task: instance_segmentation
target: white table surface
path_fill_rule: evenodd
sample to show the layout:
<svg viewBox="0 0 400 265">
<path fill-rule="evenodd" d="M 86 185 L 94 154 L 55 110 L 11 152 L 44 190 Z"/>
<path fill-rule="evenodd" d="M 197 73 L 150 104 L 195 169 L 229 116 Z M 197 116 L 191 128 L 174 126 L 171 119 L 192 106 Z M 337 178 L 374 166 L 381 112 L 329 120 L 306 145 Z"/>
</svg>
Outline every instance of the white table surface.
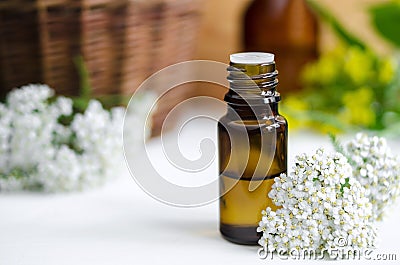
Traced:
<svg viewBox="0 0 400 265">
<path fill-rule="evenodd" d="M 230 243 L 221 238 L 218 229 L 218 204 L 215 202 L 199 208 L 178 208 L 163 204 L 150 197 L 138 187 L 129 174 L 123 174 L 102 187 L 78 193 L 58 194 L 34 194 L 30 193 L 14 194 L 0 194 L 0 265 L 27 264 L 31 265 L 42 264 L 67 265 L 92 264 L 191 264 L 265 264 L 269 262 L 297 263 L 300 261 L 274 259 L 273 261 L 259 259 L 257 255 L 258 246 L 243 246 Z M 400 214 L 400 202 L 390 212 L 385 221 L 379 224 L 380 246 L 376 253 L 395 254 L 400 260 L 400 230 L 399 226 Z M 289 158 L 300 152 L 311 151 L 320 146 L 329 146 L 328 138 L 322 135 L 306 133 L 291 133 L 289 141 Z M 181 141 L 183 147 L 188 152 L 196 148 L 194 139 L 206 136 L 215 137 L 212 124 L 199 126 L 189 126 Z M 157 156 L 161 153 L 160 138 L 155 138 L 149 145 L 150 153 Z M 214 161 L 204 178 L 216 178 L 217 166 Z M 159 160 L 162 169 L 167 163 Z M 341 264 L 355 261 L 336 261 Z M 389 264 L 398 264 L 398 261 L 390 261 Z M 396 149 L 395 153 L 400 153 L 400 149 Z M 367 262 L 363 260 L 357 262 Z"/>
</svg>

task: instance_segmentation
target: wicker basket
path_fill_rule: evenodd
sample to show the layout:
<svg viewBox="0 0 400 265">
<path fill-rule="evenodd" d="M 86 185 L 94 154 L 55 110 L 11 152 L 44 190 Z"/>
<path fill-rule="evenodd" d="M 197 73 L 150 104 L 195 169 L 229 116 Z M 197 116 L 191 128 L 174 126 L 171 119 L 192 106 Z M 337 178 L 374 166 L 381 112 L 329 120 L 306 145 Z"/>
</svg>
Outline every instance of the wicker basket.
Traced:
<svg viewBox="0 0 400 265">
<path fill-rule="evenodd" d="M 77 56 L 82 55 L 89 74 L 89 80 L 94 93 L 98 95 L 117 93 L 132 93 L 143 80 L 156 71 L 168 65 L 193 58 L 201 5 L 201 0 L 0 0 L 0 87 L 3 94 L 13 88 L 29 83 L 45 83 L 56 89 L 59 94 L 76 95 L 79 90 L 79 76 L 74 60 Z M 181 95 L 176 95 L 177 100 L 168 100 L 171 107 L 181 99 Z"/>
</svg>

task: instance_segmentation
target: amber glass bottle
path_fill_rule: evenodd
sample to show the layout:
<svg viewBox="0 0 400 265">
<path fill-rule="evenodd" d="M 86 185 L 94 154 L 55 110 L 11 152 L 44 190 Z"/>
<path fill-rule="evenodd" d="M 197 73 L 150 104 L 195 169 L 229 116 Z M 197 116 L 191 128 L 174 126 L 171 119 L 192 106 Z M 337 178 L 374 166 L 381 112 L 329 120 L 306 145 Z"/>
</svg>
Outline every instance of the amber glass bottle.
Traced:
<svg viewBox="0 0 400 265">
<path fill-rule="evenodd" d="M 256 230 L 258 223 L 261 219 L 261 211 L 267 207 L 276 208 L 267 195 L 270 190 L 276 176 L 287 171 L 287 137 L 288 129 L 286 119 L 278 113 L 278 105 L 281 95 L 275 90 L 278 82 L 273 53 L 240 53 L 231 55 L 228 79 L 231 87 L 225 97 L 228 107 L 226 115 L 220 118 L 218 126 L 220 180 L 220 231 L 224 238 L 230 241 L 241 244 L 256 244 L 260 236 Z"/>
<path fill-rule="evenodd" d="M 253 0 L 245 12 L 243 24 L 243 45 L 244 51 L 273 51 L 279 59 L 278 65 L 280 74 L 286 78 L 280 82 L 280 90 L 284 92 L 298 90 L 301 88 L 300 73 L 301 69 L 306 63 L 316 59 L 317 55 L 318 21 L 316 15 L 312 13 L 305 0 Z"/>
</svg>

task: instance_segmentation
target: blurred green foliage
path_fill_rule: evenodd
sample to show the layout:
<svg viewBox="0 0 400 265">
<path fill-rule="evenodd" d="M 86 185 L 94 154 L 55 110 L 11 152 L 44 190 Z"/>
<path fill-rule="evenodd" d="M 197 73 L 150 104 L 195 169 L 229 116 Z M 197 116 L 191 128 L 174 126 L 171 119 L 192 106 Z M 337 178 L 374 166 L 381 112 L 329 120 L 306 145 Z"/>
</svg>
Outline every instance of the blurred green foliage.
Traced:
<svg viewBox="0 0 400 265">
<path fill-rule="evenodd" d="M 352 130 L 366 129 L 396 133 L 400 133 L 400 74 L 399 59 L 395 54 L 400 48 L 400 1 L 385 2 L 375 5 L 369 9 L 372 24 L 380 36 L 394 44 L 394 53 L 389 56 L 378 55 L 374 50 L 348 31 L 330 12 L 316 1 L 308 0 L 310 6 L 315 10 L 322 20 L 329 24 L 340 40 L 340 44 L 333 50 L 323 53 L 317 61 L 306 66 L 303 71 L 302 78 L 304 90 L 299 94 L 289 95 L 283 103 L 283 112 L 288 117 L 292 127 L 313 127 L 325 132 L 337 133 Z"/>
<path fill-rule="evenodd" d="M 369 10 L 372 18 L 372 22 L 375 28 L 380 34 L 384 38 L 399 48 L 400 48 L 400 35 L 399 31 L 400 27 L 400 1 L 396 0 L 398 1 L 393 1 L 379 4 L 374 6 Z"/>
</svg>

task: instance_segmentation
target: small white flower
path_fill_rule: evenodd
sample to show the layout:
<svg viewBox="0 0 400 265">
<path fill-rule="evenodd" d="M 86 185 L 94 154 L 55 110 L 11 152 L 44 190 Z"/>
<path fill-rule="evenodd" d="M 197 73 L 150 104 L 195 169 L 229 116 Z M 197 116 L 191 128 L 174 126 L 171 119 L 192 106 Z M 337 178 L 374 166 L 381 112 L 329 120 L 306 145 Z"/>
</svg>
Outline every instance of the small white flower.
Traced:
<svg viewBox="0 0 400 265">
<path fill-rule="evenodd" d="M 372 218 L 378 220 L 382 218 L 384 213 L 388 206 L 392 205 L 400 192 L 400 158 L 392 155 L 385 139 L 377 137 L 368 137 L 366 134 L 360 133 L 345 146 L 346 155 L 350 157 L 353 163 L 353 176 L 360 182 L 362 186 L 366 188 L 365 194 L 369 199 L 372 204 L 373 210 Z"/>
<path fill-rule="evenodd" d="M 368 217 L 371 215 L 371 203 L 363 196 L 364 190 L 358 181 L 352 178 L 352 169 L 344 156 L 338 153 L 328 155 L 323 149 L 319 149 L 312 155 L 303 154 L 296 157 L 293 171 L 288 174 L 283 174 L 276 179 L 269 194 L 270 198 L 282 207 L 275 212 L 268 208 L 262 212 L 263 217 L 259 224 L 258 232 L 263 232 L 263 239 L 258 242 L 267 251 L 271 252 L 277 249 L 281 249 L 286 252 L 294 248 L 299 250 L 305 248 L 309 248 L 317 251 L 323 248 L 327 248 L 335 245 L 334 239 L 340 236 L 347 236 L 351 234 L 353 241 L 349 243 L 349 247 L 367 247 L 375 245 L 376 235 Z M 278 231 L 275 227 L 277 223 L 281 224 Z"/>
<path fill-rule="evenodd" d="M 122 129 L 125 110 L 119 107 L 107 112 L 98 101 L 92 100 L 84 113 L 73 115 L 71 124 L 59 124 L 59 117 L 72 115 L 72 100 L 65 97 L 58 97 L 54 100 L 54 90 L 45 85 L 28 85 L 8 93 L 6 104 L 0 104 L 0 190 L 38 189 L 51 192 L 77 190 L 102 184 L 106 180 L 118 175 L 118 171 L 125 167 L 122 151 Z M 144 106 L 141 102 L 135 102 L 139 111 L 127 114 L 126 119 L 143 121 L 146 117 L 141 110 Z M 145 137 L 141 132 L 132 131 L 131 135 L 136 136 L 131 144 L 134 145 Z M 154 97 L 146 94 L 144 104 L 149 104 Z"/>
</svg>

